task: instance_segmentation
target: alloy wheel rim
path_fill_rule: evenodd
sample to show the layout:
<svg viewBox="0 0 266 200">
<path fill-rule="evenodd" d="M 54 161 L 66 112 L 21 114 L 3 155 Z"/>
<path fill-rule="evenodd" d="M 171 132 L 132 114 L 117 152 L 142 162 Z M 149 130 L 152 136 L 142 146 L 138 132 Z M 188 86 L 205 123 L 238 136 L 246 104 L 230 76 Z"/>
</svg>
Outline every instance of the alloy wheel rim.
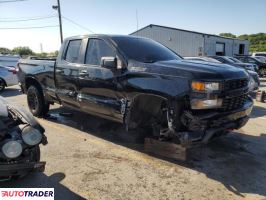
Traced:
<svg viewBox="0 0 266 200">
<path fill-rule="evenodd" d="M 38 106 L 39 102 L 38 103 L 38 99 L 36 95 L 37 94 L 31 93 L 33 94 L 29 94 L 28 97 L 28 102 L 29 106 L 31 109 L 31 110 L 35 111 Z"/>
</svg>

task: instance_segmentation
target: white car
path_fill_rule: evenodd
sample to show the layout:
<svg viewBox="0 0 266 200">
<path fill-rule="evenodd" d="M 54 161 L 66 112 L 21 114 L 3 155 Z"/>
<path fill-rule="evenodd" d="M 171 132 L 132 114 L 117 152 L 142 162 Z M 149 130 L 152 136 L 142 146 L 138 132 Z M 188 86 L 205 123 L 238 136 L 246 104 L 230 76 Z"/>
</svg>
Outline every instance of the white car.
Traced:
<svg viewBox="0 0 266 200">
<path fill-rule="evenodd" d="M 17 71 L 18 70 L 14 67 L 10 67 L 0 66 L 0 92 L 2 92 L 5 88 L 6 87 L 16 85 L 18 84 Z"/>
<path fill-rule="evenodd" d="M 259 56 L 261 56 L 266 57 L 266 52 L 254 52 L 253 54 L 252 52 L 252 57 Z"/>
<path fill-rule="evenodd" d="M 16 55 L 4 55 L 0 54 L 0 66 L 9 67 L 16 67 L 17 64 L 19 59 L 20 59 L 20 56 Z"/>
</svg>

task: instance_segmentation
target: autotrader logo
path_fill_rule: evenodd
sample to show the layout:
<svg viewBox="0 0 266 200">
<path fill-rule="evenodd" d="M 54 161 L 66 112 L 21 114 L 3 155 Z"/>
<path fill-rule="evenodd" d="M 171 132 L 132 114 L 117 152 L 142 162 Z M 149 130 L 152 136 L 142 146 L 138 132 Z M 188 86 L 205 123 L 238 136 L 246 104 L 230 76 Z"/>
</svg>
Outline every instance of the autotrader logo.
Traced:
<svg viewBox="0 0 266 200">
<path fill-rule="evenodd" d="M 35 199 L 42 200 L 54 200 L 54 188 L 0 188 L 0 199 L 3 200 L 7 199 L 8 200 L 37 200 Z"/>
</svg>

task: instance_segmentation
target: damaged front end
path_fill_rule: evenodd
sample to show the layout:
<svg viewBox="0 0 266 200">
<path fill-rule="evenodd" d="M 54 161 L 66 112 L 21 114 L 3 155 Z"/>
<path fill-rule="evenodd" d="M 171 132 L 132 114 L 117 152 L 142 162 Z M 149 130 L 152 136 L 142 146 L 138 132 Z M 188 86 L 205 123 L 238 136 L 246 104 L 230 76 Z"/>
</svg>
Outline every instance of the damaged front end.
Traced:
<svg viewBox="0 0 266 200">
<path fill-rule="evenodd" d="M 212 138 L 218 137 L 227 133 L 231 130 L 240 128 L 246 124 L 249 118 L 249 114 L 251 113 L 253 105 L 253 101 L 248 94 L 248 80 L 242 79 L 238 79 L 220 83 L 212 83 L 192 82 L 192 92 L 187 102 L 187 106 L 184 106 L 180 114 L 170 114 L 177 112 L 173 109 L 167 109 L 167 118 L 168 124 L 166 133 L 161 131 L 160 135 L 166 136 L 171 138 L 177 138 L 179 143 L 184 146 L 189 146 L 195 144 L 201 144 L 208 143 Z M 180 123 L 178 126 L 175 122 L 177 115 Z"/>
<path fill-rule="evenodd" d="M 9 104 L 5 99 L 0 97 L 0 180 L 8 180 L 14 177 L 19 177 L 24 176 L 30 172 L 43 172 L 45 168 L 45 162 L 40 162 L 40 151 L 39 144 L 47 145 L 47 139 L 44 133 L 44 129 L 33 117 L 30 113 L 20 107 L 13 105 Z"/>
</svg>

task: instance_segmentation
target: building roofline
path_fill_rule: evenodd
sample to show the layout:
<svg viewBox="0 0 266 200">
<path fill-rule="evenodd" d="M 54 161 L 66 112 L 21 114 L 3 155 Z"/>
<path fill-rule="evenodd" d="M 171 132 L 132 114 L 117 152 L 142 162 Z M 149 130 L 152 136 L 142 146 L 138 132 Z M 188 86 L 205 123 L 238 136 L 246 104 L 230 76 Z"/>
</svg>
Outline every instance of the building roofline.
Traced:
<svg viewBox="0 0 266 200">
<path fill-rule="evenodd" d="M 176 28 L 165 26 L 153 24 L 150 24 L 138 30 L 133 32 L 134 33 L 128 34 L 131 35 L 137 33 L 142 30 L 146 29 L 146 28 L 154 26 L 157 27 L 164 28 L 168 29 L 181 31 L 186 32 L 198 34 L 205 36 L 204 35 L 217 37 L 227 39 L 235 40 L 244 41 L 248 41 L 246 40 L 245 40 L 237 38 L 226 37 L 213 34 L 209 34 L 200 32 L 193 31 L 182 29 Z"/>
</svg>

